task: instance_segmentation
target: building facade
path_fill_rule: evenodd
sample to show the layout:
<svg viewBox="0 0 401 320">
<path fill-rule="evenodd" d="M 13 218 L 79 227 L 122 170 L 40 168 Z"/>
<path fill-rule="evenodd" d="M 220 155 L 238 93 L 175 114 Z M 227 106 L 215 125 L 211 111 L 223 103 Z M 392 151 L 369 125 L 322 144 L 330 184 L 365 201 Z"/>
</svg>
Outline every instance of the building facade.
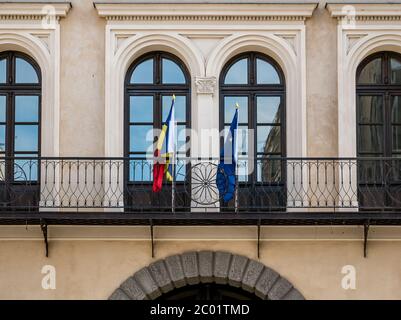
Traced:
<svg viewBox="0 0 401 320">
<path fill-rule="evenodd" d="M 272 0 L 166 1 L 112 0 L 31 1 L 0 1 L 0 299 L 180 299 L 193 298 L 226 299 L 401 299 L 401 231 L 400 227 L 401 191 L 401 1 L 278 1 Z M 154 150 L 174 96 L 177 145 L 171 168 L 174 182 L 165 181 L 161 192 L 152 192 Z M 232 174 L 220 170 L 220 154 L 238 102 L 239 107 L 237 175 L 233 185 Z M 216 186 L 217 178 L 223 179 L 224 195 Z M 231 191 L 233 200 L 223 201 Z"/>
</svg>

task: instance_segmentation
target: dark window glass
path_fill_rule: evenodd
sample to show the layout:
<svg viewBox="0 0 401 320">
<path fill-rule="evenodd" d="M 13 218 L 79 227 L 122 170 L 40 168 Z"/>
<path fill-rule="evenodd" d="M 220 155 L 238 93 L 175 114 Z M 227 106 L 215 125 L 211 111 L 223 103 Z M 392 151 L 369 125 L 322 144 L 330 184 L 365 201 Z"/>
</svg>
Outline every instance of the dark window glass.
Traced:
<svg viewBox="0 0 401 320">
<path fill-rule="evenodd" d="M 401 126 L 393 126 L 393 150 L 391 150 L 395 153 L 401 153 Z"/>
<path fill-rule="evenodd" d="M 131 78 L 130 83 L 135 84 L 152 84 L 154 80 L 153 81 L 154 70 L 153 72 L 154 63 L 153 59 L 149 59 L 145 61 L 144 61 L 137 66 L 136 67 L 133 72 Z"/>
<path fill-rule="evenodd" d="M 274 67 L 269 63 L 261 59 L 257 59 L 257 66 L 256 64 L 257 72 L 257 83 L 260 84 L 280 84 L 280 79 L 279 75 Z"/>
<path fill-rule="evenodd" d="M 169 59 L 162 59 L 162 65 L 163 69 L 162 74 L 163 78 L 162 82 L 165 84 L 185 84 L 186 82 L 184 74 L 182 70 L 178 65 L 177 63 Z"/>
<path fill-rule="evenodd" d="M 5 59 L 0 59 L 0 83 L 6 83 L 7 81 L 7 60 Z"/>
<path fill-rule="evenodd" d="M 391 64 L 391 84 L 401 84 L 401 63 L 399 59 L 391 58 L 390 62 Z"/>
<path fill-rule="evenodd" d="M 31 64 L 25 60 L 21 58 L 16 58 L 16 74 L 15 79 L 16 83 L 24 83 L 35 84 L 39 82 L 38 76 L 35 70 Z"/>
<path fill-rule="evenodd" d="M 392 96 L 391 107 L 392 105 L 392 122 L 395 123 L 401 124 L 401 96 Z"/>
<path fill-rule="evenodd" d="M 360 126 L 359 133 L 359 140 L 360 152 L 379 153 L 383 152 L 383 126 L 379 125 L 364 125 Z"/>
<path fill-rule="evenodd" d="M 360 73 L 358 83 L 361 84 L 378 84 L 382 83 L 382 58 L 376 58 L 374 59 L 368 63 L 366 65 L 362 70 Z"/>
<path fill-rule="evenodd" d="M 275 160 L 274 157 L 272 157 L 268 158 L 262 159 L 258 161 L 258 182 L 280 182 L 282 177 L 281 174 L 281 160 Z"/>
<path fill-rule="evenodd" d="M 383 116 L 384 112 L 383 105 L 383 96 L 359 96 L 359 123 L 383 123 Z"/>
<path fill-rule="evenodd" d="M 230 67 L 226 74 L 224 82 L 226 84 L 247 84 L 248 82 L 248 59 L 246 58 L 238 61 Z"/>
<path fill-rule="evenodd" d="M 358 155 L 366 157 L 367 156 L 393 157 L 401 154 L 400 138 L 401 114 L 401 96 L 399 93 L 401 90 L 401 56 L 392 52 L 380 52 L 362 62 L 358 68 L 359 81 L 357 85 L 357 92 L 358 136 Z M 365 176 L 373 177 L 373 173 L 372 164 L 366 167 L 371 169 L 365 173 Z M 378 79 L 380 73 L 380 82 Z"/>
<path fill-rule="evenodd" d="M 130 96 L 130 122 L 140 123 L 147 122 L 153 122 L 153 96 Z"/>
</svg>

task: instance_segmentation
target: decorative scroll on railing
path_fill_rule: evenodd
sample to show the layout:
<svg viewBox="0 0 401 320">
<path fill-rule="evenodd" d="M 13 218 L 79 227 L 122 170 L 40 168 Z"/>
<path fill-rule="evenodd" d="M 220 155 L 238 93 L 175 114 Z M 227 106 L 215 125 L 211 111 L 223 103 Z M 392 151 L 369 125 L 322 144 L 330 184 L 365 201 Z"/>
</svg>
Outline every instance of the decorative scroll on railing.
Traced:
<svg viewBox="0 0 401 320">
<path fill-rule="evenodd" d="M 216 185 L 216 177 L 219 171 L 219 160 L 183 158 L 178 159 L 174 167 L 175 183 L 165 182 L 161 192 L 156 193 L 152 192 L 153 169 L 153 159 L 135 158 L 21 158 L 5 158 L 0 160 L 0 210 L 42 210 L 71 209 L 84 211 L 86 209 L 107 209 L 128 212 L 260 212 L 283 211 L 290 209 L 321 209 L 334 210 L 338 209 L 391 210 L 401 209 L 401 158 L 274 158 L 240 159 L 238 165 L 237 189 L 234 199 L 228 203 L 224 203 Z"/>
</svg>

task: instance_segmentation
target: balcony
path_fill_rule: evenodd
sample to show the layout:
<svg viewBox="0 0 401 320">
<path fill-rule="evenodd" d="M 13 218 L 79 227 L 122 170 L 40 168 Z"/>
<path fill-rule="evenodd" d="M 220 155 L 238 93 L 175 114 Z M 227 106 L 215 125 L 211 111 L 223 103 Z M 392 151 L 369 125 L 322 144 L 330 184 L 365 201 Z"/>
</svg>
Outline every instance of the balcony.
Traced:
<svg viewBox="0 0 401 320">
<path fill-rule="evenodd" d="M 266 224 L 362 224 L 367 221 L 379 224 L 398 224 L 398 215 L 401 211 L 401 158 L 264 158 L 239 160 L 237 185 L 233 200 L 227 203 L 223 202 L 216 186 L 219 159 L 180 158 L 175 161 L 175 183 L 164 183 L 162 192 L 152 193 L 152 175 L 153 159 L 136 158 L 3 158 L 0 162 L 0 224 L 11 224 L 38 223 L 42 220 L 56 224 L 147 224 L 151 223 L 166 224 L 252 224 L 256 222 Z"/>
</svg>

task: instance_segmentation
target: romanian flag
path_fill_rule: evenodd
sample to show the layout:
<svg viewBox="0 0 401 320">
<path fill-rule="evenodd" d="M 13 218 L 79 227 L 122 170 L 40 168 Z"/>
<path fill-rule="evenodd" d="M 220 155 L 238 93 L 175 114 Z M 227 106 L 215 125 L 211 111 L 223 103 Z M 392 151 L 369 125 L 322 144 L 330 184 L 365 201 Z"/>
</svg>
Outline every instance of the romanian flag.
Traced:
<svg viewBox="0 0 401 320">
<path fill-rule="evenodd" d="M 174 154 L 176 124 L 175 123 L 175 110 L 174 106 L 175 102 L 175 95 L 173 95 L 171 106 L 168 116 L 165 123 L 163 124 L 161 133 L 159 137 L 156 149 L 154 153 L 155 158 L 155 162 L 153 168 L 153 192 L 160 192 L 162 188 L 163 178 L 165 176 L 167 181 L 172 182 L 173 180 L 173 171 L 172 165 L 170 161 Z M 166 153 L 161 156 L 162 145 L 163 147 L 164 140 L 166 140 Z M 165 158 L 165 162 L 164 160 L 159 157 Z"/>
</svg>

